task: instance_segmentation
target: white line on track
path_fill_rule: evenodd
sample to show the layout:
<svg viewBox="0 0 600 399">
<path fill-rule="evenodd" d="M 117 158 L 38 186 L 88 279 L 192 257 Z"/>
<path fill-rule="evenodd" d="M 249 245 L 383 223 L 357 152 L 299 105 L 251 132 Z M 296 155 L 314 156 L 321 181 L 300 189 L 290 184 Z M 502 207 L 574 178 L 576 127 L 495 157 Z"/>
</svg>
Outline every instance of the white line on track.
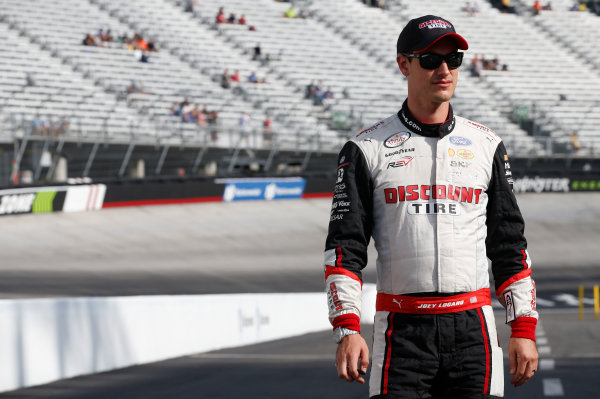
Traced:
<svg viewBox="0 0 600 399">
<path fill-rule="evenodd" d="M 545 337 L 546 334 L 544 330 L 538 324 L 538 327 L 536 331 L 536 338 L 539 337 Z"/>
<path fill-rule="evenodd" d="M 555 306 L 555 302 L 550 300 L 548 300 L 541 298 L 537 297 L 539 298 L 536 298 L 536 304 L 538 305 L 550 307 L 554 307 Z"/>
<path fill-rule="evenodd" d="M 551 358 L 549 359 L 540 359 L 539 364 L 539 369 L 542 370 L 554 370 L 555 366 L 555 360 Z"/>
<path fill-rule="evenodd" d="M 544 396 L 564 396 L 564 391 L 562 385 L 561 380 L 557 378 L 547 378 L 542 380 Z"/>
<path fill-rule="evenodd" d="M 553 397 L 564 396 L 564 391 L 561 380 L 560 378 L 542 378 L 543 396 Z M 539 345 L 538 350 L 540 357 L 543 355 L 548 356 L 551 354 L 551 348 L 548 343 L 548 339 L 544 330 L 540 323 L 538 326 L 536 333 L 536 337 L 537 345 Z M 538 367 L 539 371 L 551 371 L 555 369 L 555 360 L 552 358 L 543 358 L 539 360 Z"/>
<path fill-rule="evenodd" d="M 541 355 L 550 355 L 551 353 L 551 347 L 549 346 L 542 346 L 538 347 L 538 353 Z"/>
</svg>

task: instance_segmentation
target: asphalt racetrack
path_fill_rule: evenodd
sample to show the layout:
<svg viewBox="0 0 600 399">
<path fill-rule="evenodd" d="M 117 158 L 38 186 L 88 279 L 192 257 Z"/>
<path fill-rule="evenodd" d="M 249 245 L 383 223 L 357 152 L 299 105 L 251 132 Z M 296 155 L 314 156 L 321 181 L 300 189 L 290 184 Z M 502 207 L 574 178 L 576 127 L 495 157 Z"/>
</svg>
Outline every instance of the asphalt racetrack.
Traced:
<svg viewBox="0 0 600 399">
<path fill-rule="evenodd" d="M 3 261 L 0 265 L 0 295 L 6 298 L 39 297 L 228 293 L 241 292 L 314 292 L 323 290 L 321 261 L 331 200 L 220 203 L 111 209 L 87 213 L 7 216 L 1 225 Z M 526 221 L 526 229 L 538 292 L 538 308 L 541 314 L 538 342 L 541 359 L 539 371 L 531 382 L 518 389 L 506 385 L 506 398 L 539 398 L 550 397 L 583 398 L 600 397 L 600 321 L 593 318 L 591 287 L 600 283 L 600 194 L 528 194 L 517 197 Z M 334 366 L 335 345 L 330 341 L 329 332 L 320 332 L 282 340 L 206 353 L 77 378 L 0 394 L 0 398 L 279 398 L 367 398 L 367 387 L 338 380 Z M 586 286 L 585 320 L 579 321 L 576 295 L 579 284 Z M 503 323 L 503 312 L 497 308 L 497 321 L 501 343 L 507 345 L 509 330 Z M 364 281 L 375 282 L 373 251 Z M 363 327 L 368 343 L 370 326 Z"/>
</svg>

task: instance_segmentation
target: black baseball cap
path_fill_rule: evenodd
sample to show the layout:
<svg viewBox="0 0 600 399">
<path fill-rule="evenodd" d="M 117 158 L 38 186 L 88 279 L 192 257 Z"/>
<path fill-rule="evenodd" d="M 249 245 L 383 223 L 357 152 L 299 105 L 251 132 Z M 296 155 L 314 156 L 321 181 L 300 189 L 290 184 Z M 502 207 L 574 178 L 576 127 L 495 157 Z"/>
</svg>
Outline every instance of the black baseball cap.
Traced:
<svg viewBox="0 0 600 399">
<path fill-rule="evenodd" d="M 456 33 L 453 25 L 448 21 L 440 17 L 431 15 L 427 15 L 410 20 L 400 34 L 397 43 L 397 53 L 419 53 L 425 51 L 434 44 L 446 36 L 454 39 L 459 49 L 464 50 L 468 50 L 468 43 L 463 37 Z"/>
</svg>

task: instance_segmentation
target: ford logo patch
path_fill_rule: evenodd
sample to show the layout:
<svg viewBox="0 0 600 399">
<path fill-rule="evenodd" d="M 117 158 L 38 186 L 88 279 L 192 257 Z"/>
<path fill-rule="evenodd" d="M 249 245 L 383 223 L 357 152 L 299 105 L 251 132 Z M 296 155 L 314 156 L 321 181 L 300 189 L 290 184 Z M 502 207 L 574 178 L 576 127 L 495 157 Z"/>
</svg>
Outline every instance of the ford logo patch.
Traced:
<svg viewBox="0 0 600 399">
<path fill-rule="evenodd" d="M 472 144 L 471 140 L 467 138 L 458 136 L 453 136 L 449 139 L 452 144 L 459 146 L 468 146 Z"/>
</svg>

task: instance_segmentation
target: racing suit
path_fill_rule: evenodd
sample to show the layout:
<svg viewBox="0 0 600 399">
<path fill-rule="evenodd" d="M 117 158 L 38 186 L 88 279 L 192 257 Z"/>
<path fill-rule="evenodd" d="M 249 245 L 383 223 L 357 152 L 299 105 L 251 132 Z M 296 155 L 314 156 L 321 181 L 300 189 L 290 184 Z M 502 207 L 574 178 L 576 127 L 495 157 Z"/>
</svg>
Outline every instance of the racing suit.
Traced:
<svg viewBox="0 0 600 399">
<path fill-rule="evenodd" d="M 361 270 L 367 265 L 367 247 L 372 235 L 377 252 L 377 296 L 370 387 L 370 397 L 427 397 L 445 384 L 448 397 L 466 397 L 455 393 L 470 389 L 474 397 L 503 397 L 502 351 L 498 344 L 489 290 L 488 257 L 491 261 L 496 295 L 506 310 L 506 322 L 511 324 L 511 337 L 535 338 L 537 315 L 535 308 L 535 286 L 531 276 L 531 264 L 524 235 L 524 223 L 511 187 L 513 182 L 507 153 L 501 139 L 488 128 L 453 114 L 452 106 L 445 124 L 425 125 L 412 116 L 405 101 L 399 112 L 362 131 L 345 144 L 340 154 L 325 253 L 325 274 L 330 320 L 338 337 L 360 331 L 362 277 Z"/>
</svg>

